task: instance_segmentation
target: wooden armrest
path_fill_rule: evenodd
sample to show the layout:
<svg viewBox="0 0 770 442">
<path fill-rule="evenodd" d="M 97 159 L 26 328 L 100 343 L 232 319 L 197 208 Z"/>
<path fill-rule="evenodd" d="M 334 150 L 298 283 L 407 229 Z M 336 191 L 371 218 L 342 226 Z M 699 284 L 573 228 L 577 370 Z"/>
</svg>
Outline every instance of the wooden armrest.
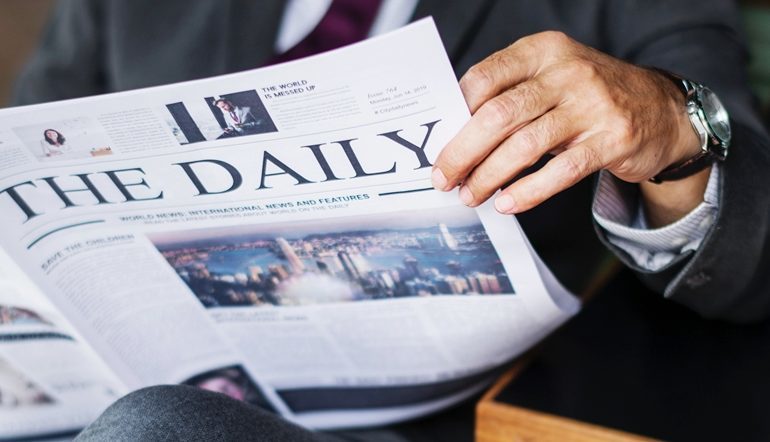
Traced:
<svg viewBox="0 0 770 442">
<path fill-rule="evenodd" d="M 516 441 L 539 442 L 592 442 L 597 441 L 638 442 L 655 440 L 624 432 L 565 418 L 493 401 L 488 402 L 479 402 L 476 409 L 476 418 L 475 441 L 480 442 L 512 442 Z"/>
<path fill-rule="evenodd" d="M 475 442 L 584 442 L 603 441 L 634 442 L 653 441 L 654 439 L 603 427 L 524 408 L 497 401 L 498 394 L 507 386 L 526 368 L 532 356 L 528 354 L 514 364 L 512 368 L 503 374 L 494 385 L 490 388 L 476 405 L 476 417 Z"/>
<path fill-rule="evenodd" d="M 628 433 L 528 409 L 497 401 L 500 392 L 516 379 L 537 353 L 537 346 L 524 355 L 489 388 L 476 406 L 476 423 L 475 434 L 477 442 L 546 441 L 562 442 L 615 441 L 627 442 L 650 441 L 651 439 Z M 601 262 L 579 296 L 586 303 L 597 293 L 619 272 L 621 265 L 614 257 L 609 257 Z"/>
</svg>

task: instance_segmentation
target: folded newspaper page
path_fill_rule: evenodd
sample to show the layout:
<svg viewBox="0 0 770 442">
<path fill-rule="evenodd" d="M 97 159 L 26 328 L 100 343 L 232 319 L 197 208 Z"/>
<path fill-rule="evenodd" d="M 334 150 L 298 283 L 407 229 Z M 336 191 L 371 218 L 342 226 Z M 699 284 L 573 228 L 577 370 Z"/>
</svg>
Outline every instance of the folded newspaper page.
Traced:
<svg viewBox="0 0 770 442">
<path fill-rule="evenodd" d="M 510 361 L 577 312 L 579 302 L 559 285 L 528 244 L 514 217 L 497 214 L 489 204 L 473 210 L 460 204 L 456 195 L 434 191 L 429 183 L 432 160 L 470 116 L 432 20 L 427 19 L 387 35 L 321 55 L 262 69 L 173 85 L 0 111 L 0 243 L 4 251 L 0 263 L 0 438 L 77 431 L 123 394 L 145 386 L 184 382 L 268 408 L 304 426 L 328 428 L 386 424 L 439 410 L 480 391 Z"/>
</svg>

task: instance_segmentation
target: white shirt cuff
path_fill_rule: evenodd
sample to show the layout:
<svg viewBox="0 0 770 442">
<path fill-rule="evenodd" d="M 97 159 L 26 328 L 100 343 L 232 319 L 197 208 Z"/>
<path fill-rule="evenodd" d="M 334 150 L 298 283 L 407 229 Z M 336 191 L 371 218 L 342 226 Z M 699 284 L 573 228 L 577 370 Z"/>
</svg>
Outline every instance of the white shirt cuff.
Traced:
<svg viewBox="0 0 770 442">
<path fill-rule="evenodd" d="M 601 171 L 593 205 L 593 215 L 598 225 L 606 231 L 608 240 L 628 254 L 638 266 L 650 271 L 656 271 L 664 267 L 680 254 L 697 249 L 715 220 L 718 210 L 720 164 L 713 164 L 702 203 L 678 221 L 658 229 L 649 229 L 646 224 L 643 206 L 639 197 L 631 201 L 622 189 L 623 183 L 608 172 Z"/>
</svg>

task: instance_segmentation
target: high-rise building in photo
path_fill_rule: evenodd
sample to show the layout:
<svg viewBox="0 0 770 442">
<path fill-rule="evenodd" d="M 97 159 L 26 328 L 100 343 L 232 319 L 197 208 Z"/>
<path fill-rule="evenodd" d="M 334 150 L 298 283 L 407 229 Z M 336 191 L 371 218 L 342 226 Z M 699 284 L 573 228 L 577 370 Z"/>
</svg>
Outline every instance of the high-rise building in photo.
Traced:
<svg viewBox="0 0 770 442">
<path fill-rule="evenodd" d="M 446 248 L 452 250 L 456 250 L 458 247 L 458 243 L 454 237 L 449 231 L 447 225 L 441 222 L 438 226 L 440 234 L 441 239 Z"/>
<path fill-rule="evenodd" d="M 338 253 L 338 257 L 341 262 L 343 268 L 348 276 L 350 280 L 359 280 L 362 276 L 355 262 L 351 258 L 350 254 L 345 251 L 341 251 Z"/>
<path fill-rule="evenodd" d="M 354 253 L 349 256 L 355 265 L 359 274 L 363 276 L 372 270 L 370 264 L 362 254 L 358 253 Z"/>
<path fill-rule="evenodd" d="M 276 238 L 276 242 L 288 262 L 292 273 L 295 274 L 300 274 L 304 272 L 305 268 L 304 264 L 301 260 L 297 255 L 294 250 L 288 242 L 282 237 Z"/>
<path fill-rule="evenodd" d="M 316 264 L 320 271 L 333 275 L 340 273 L 344 270 L 343 266 L 340 260 L 337 255 L 325 252 L 316 258 Z"/>
<path fill-rule="evenodd" d="M 250 266 L 248 267 L 249 273 L 249 281 L 255 283 L 260 283 L 262 280 L 263 269 L 259 266 Z"/>
<path fill-rule="evenodd" d="M 406 269 L 407 275 L 411 278 L 416 278 L 422 276 L 420 269 L 419 263 L 417 259 L 409 255 L 407 255 L 403 260 L 404 268 Z"/>
</svg>

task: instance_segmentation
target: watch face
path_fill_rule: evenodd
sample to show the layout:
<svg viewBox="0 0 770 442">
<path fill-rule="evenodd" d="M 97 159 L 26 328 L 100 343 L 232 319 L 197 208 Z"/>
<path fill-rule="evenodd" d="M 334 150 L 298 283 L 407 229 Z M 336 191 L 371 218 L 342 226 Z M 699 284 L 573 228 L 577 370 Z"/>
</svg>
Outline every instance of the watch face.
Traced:
<svg viewBox="0 0 770 442">
<path fill-rule="evenodd" d="M 728 113 L 717 96 L 709 88 L 703 88 L 701 92 L 701 97 L 702 109 L 707 122 L 716 137 L 725 145 L 729 144 L 731 137 L 731 131 Z"/>
</svg>

